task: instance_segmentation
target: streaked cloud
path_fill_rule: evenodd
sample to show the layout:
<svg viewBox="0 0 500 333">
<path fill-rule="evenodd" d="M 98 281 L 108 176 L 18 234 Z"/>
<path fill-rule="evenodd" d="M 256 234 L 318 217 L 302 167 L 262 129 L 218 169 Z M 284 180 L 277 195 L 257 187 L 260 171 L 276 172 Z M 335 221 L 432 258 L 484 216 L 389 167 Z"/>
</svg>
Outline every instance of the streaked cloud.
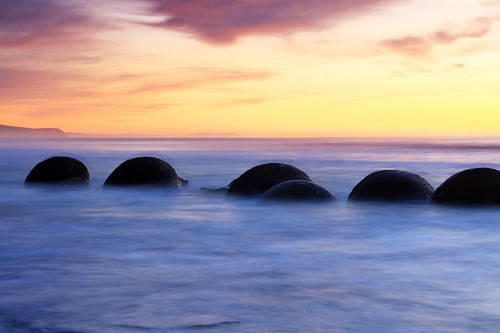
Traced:
<svg viewBox="0 0 500 333">
<path fill-rule="evenodd" d="M 429 54 L 431 49 L 432 45 L 428 39 L 424 37 L 407 36 L 400 38 L 382 40 L 381 44 L 382 46 L 392 51 L 415 57 L 423 57 Z"/>
<path fill-rule="evenodd" d="M 205 0 L 142 0 L 152 6 L 149 14 L 166 17 L 162 22 L 150 24 L 152 26 L 185 32 L 195 36 L 203 41 L 215 44 L 226 44 L 234 42 L 240 37 L 249 35 L 282 34 L 302 30 L 314 29 L 328 25 L 333 21 L 403 0 L 319 0 L 312 1 L 294 0 Z"/>
<path fill-rule="evenodd" d="M 490 18 L 482 17 L 470 21 L 463 25 L 458 27 L 448 27 L 437 30 L 429 34 L 422 36 L 405 36 L 400 38 L 386 39 L 381 42 L 381 45 L 385 48 L 389 50 L 403 54 L 407 56 L 419 58 L 425 57 L 431 54 L 436 45 L 451 44 L 463 39 L 471 39 L 480 38 L 489 33 L 491 29 L 492 21 Z"/>
<path fill-rule="evenodd" d="M 58 89 L 64 86 L 64 81 L 71 76 L 58 72 L 42 70 L 27 69 L 15 67 L 0 67 L 0 90 L 3 94 L 0 94 L 0 101 L 4 102 L 7 100 L 14 100 L 20 97 L 29 99 L 53 96 Z"/>
<path fill-rule="evenodd" d="M 443 44 L 447 44 L 452 43 L 460 39 L 471 38 L 479 38 L 487 34 L 491 29 L 491 23 L 490 19 L 486 18 L 480 18 L 473 20 L 464 26 L 457 29 L 449 28 L 451 29 L 442 29 L 435 32 L 431 35 L 431 40 L 436 43 Z"/>
<path fill-rule="evenodd" d="M 253 96 L 251 97 L 239 98 L 226 100 L 222 102 L 216 103 L 216 107 L 222 108 L 226 108 L 244 105 L 248 106 L 249 105 L 254 105 L 263 103 L 267 102 L 272 99 L 269 97 L 260 96 L 256 97 L 257 96 Z"/>
<path fill-rule="evenodd" d="M 198 88 L 219 84 L 224 84 L 248 81 L 255 81 L 271 79 L 277 75 L 275 73 L 266 71 L 240 70 L 221 69 L 204 67 L 191 67 L 193 68 L 183 69 L 183 78 L 173 80 L 161 75 L 157 75 L 156 77 L 148 78 L 148 82 L 133 90 L 129 93 L 142 93 L 163 91 L 166 92 L 177 90 L 182 90 Z"/>
</svg>

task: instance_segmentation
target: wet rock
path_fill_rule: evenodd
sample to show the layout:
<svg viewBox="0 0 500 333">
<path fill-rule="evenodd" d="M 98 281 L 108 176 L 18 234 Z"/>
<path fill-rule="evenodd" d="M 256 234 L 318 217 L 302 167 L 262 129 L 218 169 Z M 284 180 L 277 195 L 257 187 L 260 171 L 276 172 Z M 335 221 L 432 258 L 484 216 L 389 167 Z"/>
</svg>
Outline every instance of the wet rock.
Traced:
<svg viewBox="0 0 500 333">
<path fill-rule="evenodd" d="M 291 180 L 302 180 L 311 181 L 308 175 L 296 167 L 287 164 L 277 163 L 268 163 L 253 167 L 245 172 L 229 184 L 229 188 L 227 194 L 229 196 L 260 196 L 274 186 L 280 183 Z"/>
<path fill-rule="evenodd" d="M 109 176 L 105 181 L 104 186 L 129 186 L 148 185 L 175 188 L 186 185 L 188 181 L 183 179 L 178 176 L 174 168 L 166 162 L 160 159 L 153 157 L 138 157 L 126 161 L 119 165 Z"/>
<path fill-rule="evenodd" d="M 266 201 L 270 200 L 279 201 L 302 201 L 325 202 L 331 202 L 336 201 L 336 197 L 327 190 L 321 186 L 310 181 L 296 180 L 291 180 L 276 185 L 263 194 L 262 199 Z"/>
<path fill-rule="evenodd" d="M 29 173 L 25 180 L 26 184 L 40 183 L 59 184 L 90 184 L 90 176 L 87 167 L 80 161 L 71 157 L 55 156 L 38 163 Z"/>
<path fill-rule="evenodd" d="M 396 202 L 428 203 L 434 191 L 433 187 L 423 178 L 420 176 L 409 172 L 397 170 L 383 170 L 371 173 L 358 183 L 351 192 L 348 197 L 348 202 L 357 201 L 373 201 Z"/>
<path fill-rule="evenodd" d="M 227 187 L 219 188 L 206 188 L 204 187 L 199 190 L 201 191 L 199 195 L 199 196 L 204 197 L 223 197 L 227 193 L 228 189 Z"/>
<path fill-rule="evenodd" d="M 437 188 L 432 197 L 431 203 L 453 205 L 500 205 L 500 171 L 489 168 L 474 168 L 461 171 L 452 176 L 445 181 Z"/>
</svg>

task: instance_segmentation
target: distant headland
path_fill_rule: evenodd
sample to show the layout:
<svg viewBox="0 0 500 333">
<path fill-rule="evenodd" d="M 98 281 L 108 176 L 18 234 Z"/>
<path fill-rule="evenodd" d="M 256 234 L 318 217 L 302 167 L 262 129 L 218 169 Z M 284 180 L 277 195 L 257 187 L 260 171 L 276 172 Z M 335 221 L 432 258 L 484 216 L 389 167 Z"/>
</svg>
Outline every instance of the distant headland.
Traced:
<svg viewBox="0 0 500 333">
<path fill-rule="evenodd" d="M 193 138 L 197 139 L 224 138 L 241 138 L 243 137 L 232 133 L 213 133 L 209 132 L 205 133 L 199 133 L 181 136 L 156 135 L 146 134 L 93 134 L 73 132 L 64 132 L 63 130 L 56 128 L 32 128 L 4 125 L 0 124 L 0 138 L 13 138 L 17 139 L 46 138 L 75 138 L 79 139 L 84 138 L 150 138 Z"/>
<path fill-rule="evenodd" d="M 67 134 L 61 130 L 56 128 L 29 128 L 12 126 L 2 125 L 0 123 L 0 138 L 68 138 Z"/>
</svg>

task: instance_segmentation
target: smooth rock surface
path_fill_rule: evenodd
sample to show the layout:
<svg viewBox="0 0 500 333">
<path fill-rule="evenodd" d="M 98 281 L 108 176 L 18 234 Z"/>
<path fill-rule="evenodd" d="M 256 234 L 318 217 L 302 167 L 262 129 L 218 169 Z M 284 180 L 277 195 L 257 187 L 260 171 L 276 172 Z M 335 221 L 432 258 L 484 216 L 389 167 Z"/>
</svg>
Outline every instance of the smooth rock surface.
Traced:
<svg viewBox="0 0 500 333">
<path fill-rule="evenodd" d="M 439 204 L 458 205 L 500 205 L 500 171 L 490 168 L 474 168 L 461 171 L 455 174 L 442 183 L 436 190 L 432 196 L 431 203 Z"/>
<path fill-rule="evenodd" d="M 274 186 L 280 183 L 291 180 L 304 180 L 309 181 L 311 180 L 307 174 L 301 170 L 291 165 L 280 163 L 268 163 L 253 167 L 245 172 L 229 184 L 229 188 L 227 194 L 229 196 L 260 196 Z"/>
<path fill-rule="evenodd" d="M 336 201 L 335 196 L 331 194 L 328 190 L 317 184 L 310 181 L 296 180 L 292 180 L 277 184 L 262 195 L 263 200 L 267 201 L 271 200 L 276 201 L 298 201 L 331 202 Z"/>
<path fill-rule="evenodd" d="M 25 184 L 40 183 L 47 183 L 52 184 L 57 183 L 80 184 L 90 184 L 90 176 L 87 167 L 80 161 L 71 157 L 55 156 L 38 163 L 29 173 L 25 180 Z"/>
<path fill-rule="evenodd" d="M 433 187 L 422 177 L 411 172 L 396 170 L 382 170 L 371 173 L 367 176 L 356 185 L 348 196 L 348 202 L 357 201 L 372 201 L 395 202 L 403 202 L 428 203 L 434 191 Z"/>
<path fill-rule="evenodd" d="M 146 185 L 168 187 L 175 188 L 186 185 L 188 181 L 183 179 L 178 176 L 174 168 L 166 162 L 158 158 L 152 157 L 139 157 L 137 158 L 129 159 L 118 166 L 109 176 L 105 181 L 104 186 L 131 186 Z"/>
</svg>

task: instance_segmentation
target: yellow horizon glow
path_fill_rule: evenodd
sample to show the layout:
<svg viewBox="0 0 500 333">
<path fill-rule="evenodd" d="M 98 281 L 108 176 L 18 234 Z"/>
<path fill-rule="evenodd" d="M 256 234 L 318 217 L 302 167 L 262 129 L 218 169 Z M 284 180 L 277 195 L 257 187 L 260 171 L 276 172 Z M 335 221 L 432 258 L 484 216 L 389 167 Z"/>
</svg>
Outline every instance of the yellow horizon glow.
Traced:
<svg viewBox="0 0 500 333">
<path fill-rule="evenodd" d="M 373 10 L 315 30 L 258 36 L 243 36 L 233 43 L 218 45 L 207 43 L 188 33 L 171 31 L 125 22 L 119 28 L 101 33 L 101 40 L 89 49 L 79 49 L 79 57 L 67 53 L 63 48 L 37 48 L 32 58 L 28 50 L 10 48 L 0 56 L 9 71 L 16 75 L 28 69 L 30 74 L 4 86 L 0 78 L 0 124 L 35 128 L 57 127 L 67 132 L 160 136 L 184 136 L 199 133 L 231 133 L 244 137 L 354 137 L 433 136 L 500 136 L 500 76 L 496 73 L 500 50 L 496 45 L 500 32 L 500 6 L 482 6 L 476 1 L 446 1 L 435 7 L 435 2 L 397 2 L 384 9 Z M 432 15 L 429 20 L 422 19 L 434 11 L 448 16 Z M 57 59 L 71 58 L 66 62 L 51 60 L 54 53 Z"/>
</svg>

